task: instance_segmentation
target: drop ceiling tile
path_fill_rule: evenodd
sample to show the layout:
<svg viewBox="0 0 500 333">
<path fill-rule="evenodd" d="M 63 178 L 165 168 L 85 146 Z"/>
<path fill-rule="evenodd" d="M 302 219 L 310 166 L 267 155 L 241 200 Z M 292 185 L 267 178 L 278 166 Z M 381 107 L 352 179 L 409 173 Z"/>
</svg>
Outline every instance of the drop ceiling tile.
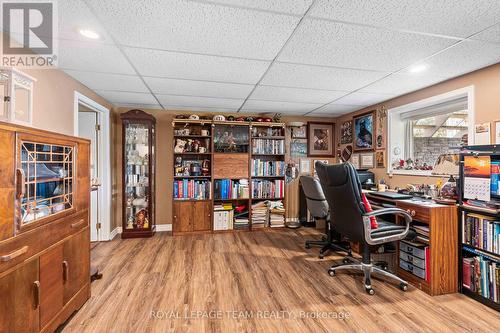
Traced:
<svg viewBox="0 0 500 333">
<path fill-rule="evenodd" d="M 464 41 L 433 57 L 423 62 L 429 66 L 425 73 L 429 75 L 449 78 L 454 77 L 471 72 L 478 69 L 500 62 L 500 45 L 474 41 Z"/>
<path fill-rule="evenodd" d="M 126 53 L 141 75 L 146 76 L 176 78 L 225 82 L 255 84 L 261 77 L 269 66 L 269 62 L 264 61 L 239 59 L 171 52 L 146 49 L 128 48 L 124 48 Z"/>
<path fill-rule="evenodd" d="M 271 101 L 251 100 L 247 100 L 242 110 L 263 111 L 271 112 L 294 113 L 305 113 L 310 111 L 322 105 L 321 104 L 303 103 L 281 102 Z"/>
<path fill-rule="evenodd" d="M 137 104 L 154 105 L 158 103 L 156 99 L 150 94 L 144 93 L 122 92 L 115 91 L 95 90 L 96 93 L 112 103 L 121 104 L 121 105 L 126 104 Z"/>
<path fill-rule="evenodd" d="M 298 22 L 299 17 L 216 5 L 208 3 L 178 0 L 162 1 L 148 1 L 146 6 L 144 1 L 103 0 L 88 0 L 88 2 L 106 26 L 117 42 L 123 45 L 168 50 L 241 57 L 259 59 L 273 59 L 292 32 Z"/>
<path fill-rule="evenodd" d="M 485 30 L 478 34 L 473 37 L 471 39 L 478 40 L 489 42 L 500 43 L 500 24 L 498 24 L 486 30 Z"/>
<path fill-rule="evenodd" d="M 466 37 L 498 22 L 500 17 L 500 2 L 488 0 L 462 0 L 458 3 L 454 0 L 423 0 L 419 1 L 411 0 L 338 0 L 334 1 L 328 0 L 317 0 L 317 4 L 310 13 L 314 16 L 342 21 L 379 26 L 391 29 L 401 29 L 460 37 Z"/>
<path fill-rule="evenodd" d="M 117 107 L 121 107 L 133 109 L 142 109 L 144 110 L 151 109 L 153 110 L 162 109 L 160 105 L 158 103 L 154 104 L 144 104 L 124 103 L 114 103 Z"/>
<path fill-rule="evenodd" d="M 238 109 L 230 108 L 219 108 L 205 107 L 187 106 L 165 105 L 164 104 L 164 108 L 171 112 L 186 111 L 190 111 L 185 113 L 188 114 L 191 112 L 201 112 L 222 113 L 236 113 Z"/>
<path fill-rule="evenodd" d="M 207 0 L 204 2 L 210 2 L 216 4 L 223 4 L 233 6 L 249 8 L 261 10 L 271 11 L 295 15 L 303 15 L 311 4 L 312 0 L 275 0 L 271 1 L 267 0 Z"/>
<path fill-rule="evenodd" d="M 393 74 L 374 83 L 360 90 L 360 92 L 364 92 L 382 94 L 386 94 L 401 95 L 427 87 L 445 80 L 445 78 L 431 76 L 426 73 L 425 75 Z"/>
<path fill-rule="evenodd" d="M 148 93 L 149 91 L 141 79 L 137 76 L 113 74 L 109 74 L 89 72 L 66 70 L 65 72 L 91 89 L 104 90 L 124 91 L 129 92 L 139 92 Z"/>
<path fill-rule="evenodd" d="M 245 99 L 253 89 L 254 85 L 246 84 L 235 84 L 212 82 L 161 78 L 145 77 L 144 78 L 147 84 L 154 93 L 176 95 L 206 96 L 207 97 L 234 98 L 240 98 Z"/>
<path fill-rule="evenodd" d="M 399 32 L 327 21 L 323 20 L 305 20 L 277 59 L 281 61 L 350 68 L 384 71 L 394 71 L 403 68 L 420 59 L 431 55 L 453 44 L 455 40 L 403 32 Z"/>
<path fill-rule="evenodd" d="M 387 73 L 381 72 L 356 70 L 315 66 L 302 65 L 283 63 L 275 63 L 268 72 L 261 83 L 265 85 L 305 88 L 345 91 L 351 91 L 362 87 L 387 75 Z"/>
<path fill-rule="evenodd" d="M 282 101 L 304 103 L 326 103 L 334 100 L 348 93 L 344 91 L 316 90 L 311 89 L 293 88 L 270 86 L 265 86 L 259 85 L 255 90 L 250 97 L 250 99 Z"/>
<path fill-rule="evenodd" d="M 317 115 L 317 116 L 325 114 L 334 115 L 334 114 L 339 115 L 340 115 L 356 111 L 361 109 L 365 106 L 361 105 L 352 105 L 332 104 L 328 104 L 320 108 L 311 113 L 310 115 Z"/>
<path fill-rule="evenodd" d="M 95 42 L 99 42 L 111 44 L 113 43 L 111 38 L 106 31 L 84 2 L 80 0 L 74 0 L 70 1 L 58 1 L 57 5 L 58 19 L 58 39 L 66 39 L 84 41 L 89 41 L 89 39 L 83 36 L 79 32 L 80 29 L 86 29 L 91 30 L 99 34 L 100 38 Z"/>
<path fill-rule="evenodd" d="M 126 74 L 135 74 L 135 72 L 121 52 L 116 46 L 92 42 L 85 42 L 66 40 L 60 40 L 59 45 L 58 64 L 59 68 L 64 69 L 99 72 Z"/>
<path fill-rule="evenodd" d="M 361 106 L 359 105 L 367 106 L 371 105 L 388 100 L 396 96 L 393 94 L 380 94 L 361 92 L 354 92 L 350 94 L 336 100 L 335 100 L 333 104 L 348 105 Z"/>
<path fill-rule="evenodd" d="M 204 97 L 186 96 L 164 95 L 157 95 L 158 99 L 159 99 L 161 104 L 165 106 L 176 106 L 199 107 L 221 108 L 232 109 L 238 109 L 243 103 L 244 99 L 232 99 L 210 98 Z"/>
</svg>

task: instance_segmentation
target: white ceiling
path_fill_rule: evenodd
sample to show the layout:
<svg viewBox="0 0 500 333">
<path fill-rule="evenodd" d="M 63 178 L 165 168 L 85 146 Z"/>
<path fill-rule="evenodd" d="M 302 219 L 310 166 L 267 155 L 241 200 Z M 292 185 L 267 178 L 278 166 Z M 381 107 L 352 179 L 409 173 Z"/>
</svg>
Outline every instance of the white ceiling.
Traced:
<svg viewBox="0 0 500 333">
<path fill-rule="evenodd" d="M 500 1 L 481 0 L 305 0 L 67 0 L 58 2 L 59 30 L 59 66 L 69 74 L 117 106 L 227 112 L 280 112 L 284 114 L 319 116 L 337 116 L 500 62 Z M 101 40 L 91 42 L 77 32 L 82 28 L 94 30 L 102 36 Z M 423 73 L 411 74 L 408 68 L 421 62 L 428 67 Z"/>
</svg>

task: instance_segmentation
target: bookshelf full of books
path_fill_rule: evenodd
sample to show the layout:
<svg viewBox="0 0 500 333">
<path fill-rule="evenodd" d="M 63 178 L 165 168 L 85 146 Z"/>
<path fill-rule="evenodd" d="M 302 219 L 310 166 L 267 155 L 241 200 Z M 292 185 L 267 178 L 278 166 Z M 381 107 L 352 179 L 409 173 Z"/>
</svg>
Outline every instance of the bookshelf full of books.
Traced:
<svg viewBox="0 0 500 333">
<path fill-rule="evenodd" d="M 500 146 L 476 146 L 474 147 L 465 147 L 461 154 L 461 181 L 460 216 L 460 242 L 459 261 L 460 265 L 459 278 L 462 293 L 500 312 L 500 181 Z M 471 190 L 468 186 L 469 181 L 474 175 L 475 170 L 469 166 L 476 161 L 480 161 L 482 165 L 486 165 L 486 171 L 490 170 L 489 174 L 480 178 L 472 179 L 472 183 L 480 182 L 484 183 L 488 193 L 474 193 L 474 197 L 471 196 Z M 471 189 L 477 191 L 477 187 Z"/>
<path fill-rule="evenodd" d="M 186 116 L 173 119 L 174 142 L 173 213 L 173 233 L 250 231 L 274 227 L 283 227 L 285 223 L 285 123 L 259 122 L 232 120 L 192 119 Z"/>
</svg>

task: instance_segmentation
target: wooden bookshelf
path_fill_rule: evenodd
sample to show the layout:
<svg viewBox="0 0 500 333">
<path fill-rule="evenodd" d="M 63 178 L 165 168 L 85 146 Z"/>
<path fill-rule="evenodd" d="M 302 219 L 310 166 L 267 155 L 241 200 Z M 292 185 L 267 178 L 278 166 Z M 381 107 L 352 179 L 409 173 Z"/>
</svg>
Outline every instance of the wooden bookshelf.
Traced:
<svg viewBox="0 0 500 333">
<path fill-rule="evenodd" d="M 174 147 L 178 140 L 203 143 L 204 152 L 196 151 L 174 152 L 173 164 L 174 174 L 173 223 L 173 234 L 245 232 L 256 230 L 268 230 L 268 227 L 252 228 L 252 203 L 266 201 L 275 201 L 280 200 L 284 203 L 285 196 L 284 192 L 285 182 L 284 170 L 285 166 L 285 123 L 223 121 L 176 119 L 172 123 L 174 130 Z M 224 203 L 236 207 L 243 203 L 248 210 L 248 226 L 235 229 L 235 220 L 233 220 L 233 230 L 214 230 L 215 217 L 217 212 L 214 207 Z M 177 198 L 175 191 L 175 181 L 210 181 L 210 191 L 209 198 Z M 236 198 L 215 198 L 215 181 L 226 179 L 236 182 L 245 178 L 248 182 L 248 197 Z M 253 180 L 260 181 L 271 181 L 282 180 L 283 195 L 277 198 L 252 198 Z M 252 175 L 252 159 L 259 159 L 271 162 L 281 162 L 283 170 L 281 175 Z M 176 173 L 176 167 L 180 167 L 178 161 L 184 162 L 195 161 L 199 162 L 209 160 L 209 169 L 207 174 L 201 175 L 193 175 L 185 169 L 181 174 Z M 252 146 L 255 140 L 272 140 L 272 142 L 282 142 L 283 151 L 278 154 L 253 152 Z M 234 212 L 235 218 L 238 213 Z"/>
</svg>

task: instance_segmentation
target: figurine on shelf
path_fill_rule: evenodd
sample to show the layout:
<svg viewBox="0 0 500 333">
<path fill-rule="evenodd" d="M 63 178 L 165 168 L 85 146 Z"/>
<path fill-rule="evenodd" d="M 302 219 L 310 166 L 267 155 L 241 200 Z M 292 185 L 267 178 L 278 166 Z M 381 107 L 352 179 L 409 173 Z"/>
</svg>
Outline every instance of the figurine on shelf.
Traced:
<svg viewBox="0 0 500 333">
<path fill-rule="evenodd" d="M 177 156 L 175 160 L 175 165 L 173 166 L 178 167 L 182 165 L 182 158 L 181 156 Z"/>
<path fill-rule="evenodd" d="M 193 140 L 191 139 L 187 139 L 187 142 L 185 146 L 185 152 L 192 152 L 193 144 Z"/>
<path fill-rule="evenodd" d="M 183 153 L 185 151 L 186 143 L 188 143 L 184 140 L 178 139 L 176 139 L 176 143 L 174 148 L 174 152 L 177 153 Z"/>
<path fill-rule="evenodd" d="M 200 141 L 198 140 L 194 140 L 192 144 L 192 149 L 190 149 L 194 152 L 198 152 L 199 150 L 200 145 Z"/>
<path fill-rule="evenodd" d="M 204 160 L 202 164 L 202 175 L 204 176 L 208 176 L 210 173 L 210 169 L 209 171 L 210 165 L 210 161 L 208 160 Z"/>
<path fill-rule="evenodd" d="M 145 225 L 149 225 L 148 217 L 147 216 L 147 212 L 145 209 L 141 209 L 136 215 L 135 222 L 137 228 L 145 228 Z"/>
<path fill-rule="evenodd" d="M 134 227 L 134 220 L 132 216 L 130 216 L 127 222 L 126 230 L 127 229 L 133 229 Z"/>
</svg>

